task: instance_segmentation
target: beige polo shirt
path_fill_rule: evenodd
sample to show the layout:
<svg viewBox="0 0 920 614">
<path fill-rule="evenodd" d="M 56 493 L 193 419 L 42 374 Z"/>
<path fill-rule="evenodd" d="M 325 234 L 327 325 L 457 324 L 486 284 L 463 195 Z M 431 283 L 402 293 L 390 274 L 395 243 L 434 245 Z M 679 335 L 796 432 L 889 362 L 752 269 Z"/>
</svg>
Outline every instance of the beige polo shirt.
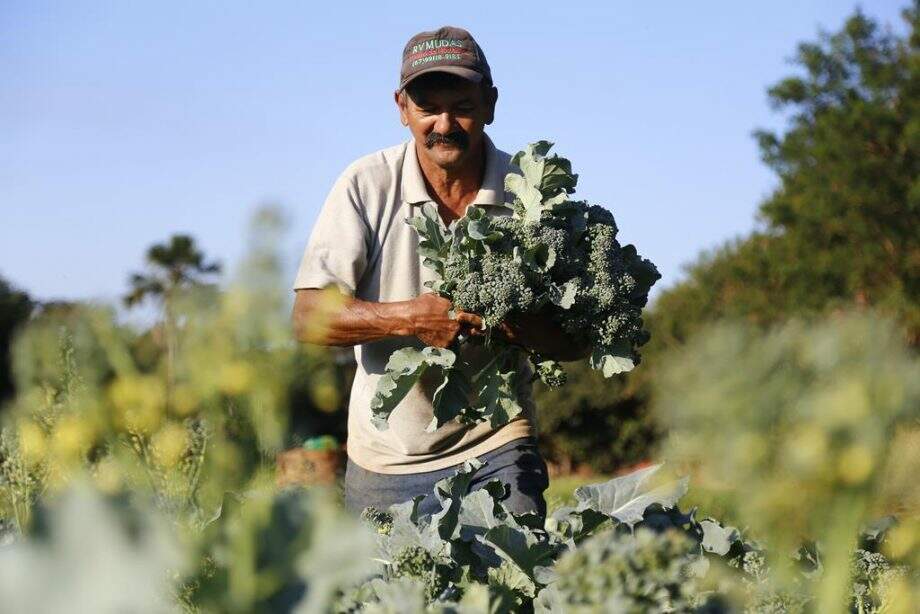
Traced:
<svg viewBox="0 0 920 614">
<path fill-rule="evenodd" d="M 433 278 L 435 273 L 420 263 L 417 232 L 405 222 L 425 203 L 431 202 L 418 161 L 414 140 L 362 157 L 345 169 L 334 185 L 323 206 L 307 244 L 293 288 L 322 288 L 335 283 L 344 292 L 366 301 L 389 302 L 407 300 L 429 291 L 422 283 Z M 437 383 L 435 370 L 429 370 L 390 415 L 388 430 L 380 431 L 372 424 L 370 404 L 379 378 L 393 350 L 406 346 L 425 347 L 416 337 L 397 337 L 355 346 L 357 369 L 349 401 L 347 452 L 352 461 L 367 470 L 389 474 L 408 474 L 445 468 L 492 450 L 514 439 L 536 434 L 536 421 L 529 380 L 531 372 L 527 359 L 522 360 L 518 393 L 525 411 L 506 425 L 493 429 L 487 422 L 472 426 L 452 421 L 431 433 L 424 430 L 433 418 L 432 399 Z M 486 166 L 482 185 L 472 204 L 484 205 L 489 215 L 506 215 L 511 212 L 504 206 L 504 176 L 508 171 L 511 155 L 497 149 L 486 135 Z M 466 348 L 463 355 L 474 364 L 482 364 L 487 359 L 480 348 Z"/>
</svg>

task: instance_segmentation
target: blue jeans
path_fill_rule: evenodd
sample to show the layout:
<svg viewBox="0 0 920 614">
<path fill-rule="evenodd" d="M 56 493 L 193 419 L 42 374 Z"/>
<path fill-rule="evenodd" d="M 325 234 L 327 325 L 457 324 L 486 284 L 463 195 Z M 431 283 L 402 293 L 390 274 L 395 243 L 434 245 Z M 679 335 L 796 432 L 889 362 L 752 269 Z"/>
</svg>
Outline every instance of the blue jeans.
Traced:
<svg viewBox="0 0 920 614">
<path fill-rule="evenodd" d="M 510 496 L 501 502 L 507 510 L 516 513 L 535 512 L 545 517 L 547 507 L 542 493 L 548 486 L 548 477 L 546 465 L 539 453 L 535 440 L 531 436 L 514 440 L 477 458 L 485 464 L 475 474 L 470 486 L 470 491 L 481 489 L 491 480 L 497 479 L 510 486 Z M 345 478 L 345 502 L 347 509 L 358 515 L 365 507 L 372 506 L 383 511 L 393 504 L 408 501 L 419 495 L 426 495 L 419 508 L 419 515 L 430 515 L 441 510 L 440 503 L 434 493 L 435 483 L 444 478 L 453 476 L 460 465 L 433 471 L 400 475 L 382 474 L 366 470 L 347 459 Z"/>
</svg>

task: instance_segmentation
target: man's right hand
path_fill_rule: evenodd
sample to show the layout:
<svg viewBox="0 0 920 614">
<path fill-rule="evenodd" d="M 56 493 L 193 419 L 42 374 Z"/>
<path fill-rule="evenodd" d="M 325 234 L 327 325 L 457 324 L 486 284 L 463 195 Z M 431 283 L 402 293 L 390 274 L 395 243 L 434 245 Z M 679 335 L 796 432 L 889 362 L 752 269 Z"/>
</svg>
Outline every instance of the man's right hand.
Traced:
<svg viewBox="0 0 920 614">
<path fill-rule="evenodd" d="M 452 344 L 460 334 L 471 335 L 481 334 L 482 322 L 480 317 L 472 313 L 456 310 L 451 318 L 450 312 L 453 308 L 451 301 L 434 293 L 426 293 L 408 301 L 409 317 L 413 324 L 413 334 L 428 346 L 445 348 Z"/>
</svg>

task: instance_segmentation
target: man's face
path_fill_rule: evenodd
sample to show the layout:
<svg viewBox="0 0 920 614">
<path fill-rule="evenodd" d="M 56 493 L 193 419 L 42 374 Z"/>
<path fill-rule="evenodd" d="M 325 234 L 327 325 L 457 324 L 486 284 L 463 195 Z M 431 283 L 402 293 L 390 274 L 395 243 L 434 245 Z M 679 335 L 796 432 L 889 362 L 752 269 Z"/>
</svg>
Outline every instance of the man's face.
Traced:
<svg viewBox="0 0 920 614">
<path fill-rule="evenodd" d="M 409 84 L 404 95 L 396 95 L 402 123 L 409 128 L 417 143 L 421 144 L 419 153 L 438 166 L 446 170 L 461 168 L 473 152 L 478 152 L 483 139 L 484 127 L 492 122 L 497 92 L 495 88 L 443 73 L 431 73 L 421 76 Z"/>
</svg>

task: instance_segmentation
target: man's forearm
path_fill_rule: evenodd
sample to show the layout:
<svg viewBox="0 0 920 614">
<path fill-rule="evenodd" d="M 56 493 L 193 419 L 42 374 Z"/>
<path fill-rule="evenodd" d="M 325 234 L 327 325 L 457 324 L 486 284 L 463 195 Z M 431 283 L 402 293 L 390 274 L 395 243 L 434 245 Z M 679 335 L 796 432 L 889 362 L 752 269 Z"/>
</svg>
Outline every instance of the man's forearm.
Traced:
<svg viewBox="0 0 920 614">
<path fill-rule="evenodd" d="M 407 301 L 384 303 L 371 302 L 342 295 L 331 294 L 320 291 L 310 292 L 298 292 L 293 314 L 295 337 L 302 342 L 333 346 L 351 346 L 396 336 L 409 336 L 415 333 L 410 315 Z"/>
<path fill-rule="evenodd" d="M 476 332 L 482 325 L 481 317 L 452 309 L 451 301 L 432 293 L 426 293 L 406 301 L 382 303 L 361 300 L 333 291 L 313 289 L 298 290 L 292 316 L 295 337 L 302 342 L 324 345 L 351 346 L 391 337 L 416 336 L 427 345 L 444 348 L 453 343 L 459 334 Z"/>
</svg>

